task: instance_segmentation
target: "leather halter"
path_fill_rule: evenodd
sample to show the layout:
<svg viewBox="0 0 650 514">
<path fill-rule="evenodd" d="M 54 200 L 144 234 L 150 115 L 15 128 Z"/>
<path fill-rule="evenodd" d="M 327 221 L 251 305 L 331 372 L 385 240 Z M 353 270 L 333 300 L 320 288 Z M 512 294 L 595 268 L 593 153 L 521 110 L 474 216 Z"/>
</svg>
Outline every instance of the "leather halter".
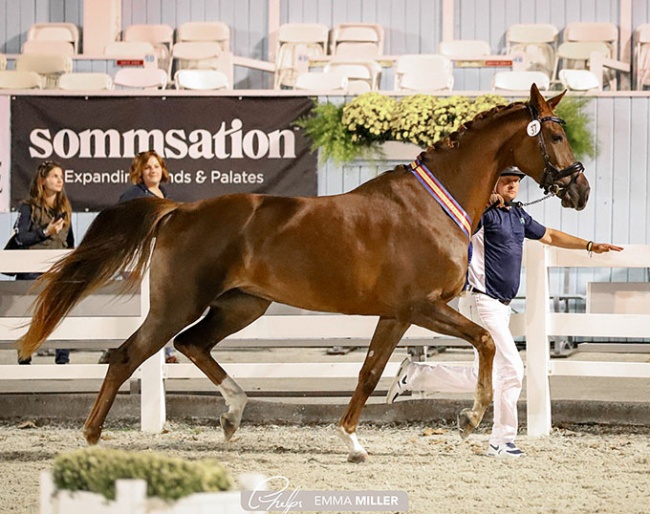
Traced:
<svg viewBox="0 0 650 514">
<path fill-rule="evenodd" d="M 541 126 L 544 123 L 549 121 L 557 123 L 561 125 L 565 125 L 565 121 L 559 117 L 551 116 L 539 117 L 539 112 L 529 103 L 525 103 L 531 115 L 531 122 L 537 120 L 540 125 L 537 134 L 538 143 L 545 162 L 544 174 L 540 183 L 540 188 L 544 189 L 545 194 L 558 195 L 558 193 L 576 180 L 578 173 L 584 172 L 584 167 L 582 163 L 577 161 L 565 168 L 560 169 L 551 162 L 545 143 Z M 563 188 L 556 184 L 560 179 L 573 175 L 572 181 Z"/>
</svg>

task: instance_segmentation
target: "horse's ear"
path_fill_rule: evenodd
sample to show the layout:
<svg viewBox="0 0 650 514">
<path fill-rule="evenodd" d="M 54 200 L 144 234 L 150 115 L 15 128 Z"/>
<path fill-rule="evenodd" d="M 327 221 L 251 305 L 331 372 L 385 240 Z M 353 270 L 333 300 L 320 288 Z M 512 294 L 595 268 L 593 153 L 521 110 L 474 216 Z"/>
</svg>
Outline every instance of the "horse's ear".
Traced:
<svg viewBox="0 0 650 514">
<path fill-rule="evenodd" d="M 532 83 L 530 93 L 530 104 L 534 107 L 539 111 L 542 104 L 543 104 L 544 100 L 535 83 Z"/>
<path fill-rule="evenodd" d="M 566 88 L 563 92 L 547 100 L 547 103 L 552 110 L 555 110 L 556 106 L 557 106 L 567 92 Z"/>
</svg>

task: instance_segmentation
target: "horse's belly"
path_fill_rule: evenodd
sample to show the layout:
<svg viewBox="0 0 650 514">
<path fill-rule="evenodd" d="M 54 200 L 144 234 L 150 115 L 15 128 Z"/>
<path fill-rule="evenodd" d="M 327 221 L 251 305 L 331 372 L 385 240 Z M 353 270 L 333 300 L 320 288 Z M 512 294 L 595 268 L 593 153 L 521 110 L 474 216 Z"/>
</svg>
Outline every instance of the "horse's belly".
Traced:
<svg viewBox="0 0 650 514">
<path fill-rule="evenodd" d="M 458 289 L 458 284 L 462 285 L 462 273 L 455 279 L 449 275 L 443 278 L 437 276 L 437 269 L 428 266 L 398 267 L 386 267 L 378 269 L 368 266 L 343 267 L 323 264 L 307 269 L 298 267 L 291 268 L 281 267 L 272 270 L 266 269 L 264 273 L 252 274 L 257 277 L 241 288 L 249 293 L 282 303 L 309 310 L 392 317 L 406 305 L 431 296 L 453 296 L 452 290 Z M 442 282 L 450 284 L 443 287 Z"/>
</svg>

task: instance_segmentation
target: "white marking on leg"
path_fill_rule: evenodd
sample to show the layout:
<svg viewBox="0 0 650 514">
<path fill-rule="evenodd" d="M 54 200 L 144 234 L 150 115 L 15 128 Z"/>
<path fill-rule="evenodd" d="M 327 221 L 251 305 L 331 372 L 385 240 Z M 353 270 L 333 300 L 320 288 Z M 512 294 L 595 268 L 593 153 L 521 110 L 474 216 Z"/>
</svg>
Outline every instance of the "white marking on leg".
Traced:
<svg viewBox="0 0 650 514">
<path fill-rule="evenodd" d="M 367 454 L 364 448 L 359 442 L 356 433 L 357 432 L 349 433 L 340 425 L 337 429 L 337 434 L 343 441 L 346 445 L 350 453 L 356 454 L 360 453 Z"/>
<path fill-rule="evenodd" d="M 236 426 L 238 426 L 242 416 L 244 408 L 247 402 L 247 396 L 241 387 L 229 376 L 227 376 L 218 387 L 222 395 L 227 406 L 229 407 L 228 414 L 232 414 L 231 420 L 234 421 Z"/>
</svg>

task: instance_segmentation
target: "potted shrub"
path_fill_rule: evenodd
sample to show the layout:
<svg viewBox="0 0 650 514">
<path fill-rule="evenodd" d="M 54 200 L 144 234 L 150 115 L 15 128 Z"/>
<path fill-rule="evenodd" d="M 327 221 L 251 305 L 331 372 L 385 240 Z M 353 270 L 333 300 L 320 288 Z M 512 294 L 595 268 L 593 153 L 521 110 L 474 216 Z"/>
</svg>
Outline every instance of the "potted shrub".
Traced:
<svg viewBox="0 0 650 514">
<path fill-rule="evenodd" d="M 189 461 L 148 452 L 130 452 L 119 450 L 99 448 L 87 448 L 59 455 L 56 459 L 51 472 L 45 471 L 41 476 L 41 513 L 46 514 L 143 514 L 193 514 L 204 512 L 242 513 L 239 491 L 233 490 L 234 483 L 227 470 L 216 460 Z"/>
<path fill-rule="evenodd" d="M 462 124 L 471 120 L 479 113 L 510 102 L 496 94 L 486 94 L 472 98 L 458 95 L 448 97 L 419 94 L 397 98 L 373 92 L 356 96 L 350 102 L 337 105 L 317 102 L 311 114 L 298 120 L 296 125 L 305 129 L 305 133 L 312 141 L 312 150 L 318 150 L 321 162 L 331 159 L 336 165 L 360 159 L 395 159 L 394 155 L 400 157 L 400 145 L 406 146 L 401 153 L 413 159 L 418 153 L 418 149 L 425 149 L 458 129 Z M 588 97 L 567 97 L 558 107 L 556 114 L 566 121 L 565 130 L 575 155 L 578 159 L 586 157 L 594 158 L 597 154 L 597 142 L 590 128 L 590 119 L 585 110 Z"/>
</svg>

